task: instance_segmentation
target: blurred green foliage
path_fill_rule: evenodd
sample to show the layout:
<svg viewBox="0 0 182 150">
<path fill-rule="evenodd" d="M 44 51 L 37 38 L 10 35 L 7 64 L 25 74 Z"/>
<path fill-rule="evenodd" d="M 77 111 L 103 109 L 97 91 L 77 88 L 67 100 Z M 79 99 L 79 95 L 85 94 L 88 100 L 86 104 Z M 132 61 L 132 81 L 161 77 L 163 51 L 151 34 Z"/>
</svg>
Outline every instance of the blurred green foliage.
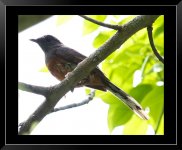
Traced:
<svg viewBox="0 0 182 150">
<path fill-rule="evenodd" d="M 20 32 L 38 23 L 52 16 L 50 15 L 19 15 L 18 18 L 18 32 Z"/>
<path fill-rule="evenodd" d="M 127 107 L 119 100 L 115 96 L 108 92 L 97 91 L 96 96 L 101 98 L 103 101 L 109 105 L 108 116 L 108 126 L 111 132 L 112 132 L 115 127 L 122 125 L 124 126 L 123 134 L 146 134 L 149 124 L 154 128 L 155 134 L 164 134 L 164 65 L 160 62 L 158 60 L 154 54 L 149 43 L 147 32 L 147 28 L 141 30 L 135 34 L 123 44 L 120 48 L 105 59 L 102 63 L 102 70 L 111 81 L 119 87 L 134 97 L 144 108 L 148 108 L 149 112 L 150 120 L 146 121 L 142 120 L 138 117 Z M 155 45 L 159 53 L 163 58 L 164 54 L 164 16 L 160 16 L 153 24 L 153 36 Z M 97 19 L 103 22 L 107 20 L 107 23 L 116 24 L 122 25 L 133 19 L 136 16 L 128 16 L 123 19 L 122 16 L 117 15 L 113 16 L 94 16 L 93 19 Z M 116 31 L 106 28 L 103 30 L 99 31 L 93 42 L 93 46 L 97 48 L 107 41 Z M 88 21 L 84 21 L 85 25 L 83 31 L 84 35 L 97 31 L 99 27 L 90 22 L 88 26 Z"/>
<path fill-rule="evenodd" d="M 84 22 L 83 29 L 83 35 L 85 35 L 89 34 L 93 32 L 99 28 L 99 25 L 93 23 L 84 19 L 83 24 Z M 104 22 L 104 20 L 105 20 L 107 16 L 105 15 L 90 15 L 90 17 L 94 19 L 99 21 Z"/>
<path fill-rule="evenodd" d="M 59 15 L 57 19 L 56 25 L 58 26 L 63 24 L 67 22 L 73 18 L 75 16 L 71 15 Z"/>
</svg>

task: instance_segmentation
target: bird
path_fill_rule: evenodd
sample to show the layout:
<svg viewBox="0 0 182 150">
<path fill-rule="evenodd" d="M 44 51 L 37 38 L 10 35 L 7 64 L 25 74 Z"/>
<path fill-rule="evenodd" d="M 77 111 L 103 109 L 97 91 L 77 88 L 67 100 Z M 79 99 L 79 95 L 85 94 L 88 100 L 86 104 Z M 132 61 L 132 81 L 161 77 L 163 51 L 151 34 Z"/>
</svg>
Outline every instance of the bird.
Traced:
<svg viewBox="0 0 182 150">
<path fill-rule="evenodd" d="M 48 69 L 52 75 L 60 81 L 61 81 L 66 77 L 68 73 L 74 70 L 77 65 L 87 57 L 83 55 L 77 51 L 65 45 L 55 37 L 51 35 L 45 35 L 36 39 L 29 39 L 33 42 L 37 43 L 43 51 L 45 55 L 45 63 Z M 133 97 L 129 95 L 121 89 L 119 88 L 111 82 L 110 81 L 98 67 L 96 67 L 91 71 L 89 75 L 77 83 L 75 87 L 81 87 L 85 86 L 91 88 L 103 91 L 109 91 L 115 95 L 117 97 L 126 105 L 137 115 L 142 119 L 144 120 L 148 120 L 149 118 L 148 114 L 145 111 L 142 107 Z"/>
</svg>

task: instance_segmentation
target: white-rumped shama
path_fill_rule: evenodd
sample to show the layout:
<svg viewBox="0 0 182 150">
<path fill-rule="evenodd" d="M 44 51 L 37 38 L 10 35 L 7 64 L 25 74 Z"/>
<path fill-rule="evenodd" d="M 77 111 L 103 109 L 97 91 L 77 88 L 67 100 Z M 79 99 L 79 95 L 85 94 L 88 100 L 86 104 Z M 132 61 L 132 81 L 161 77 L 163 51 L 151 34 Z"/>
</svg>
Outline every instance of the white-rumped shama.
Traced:
<svg viewBox="0 0 182 150">
<path fill-rule="evenodd" d="M 70 48 L 66 46 L 62 43 L 56 38 L 50 35 L 46 35 L 37 39 L 32 39 L 30 40 L 36 43 L 41 47 L 45 54 L 45 62 L 47 67 L 53 76 L 54 76 L 60 81 L 64 79 L 67 73 L 71 72 L 77 65 L 79 63 L 84 60 L 87 57 Z M 140 117 L 145 120 L 148 120 L 149 118 L 147 114 L 142 108 L 140 104 L 132 97 L 127 94 L 122 90 L 109 81 L 109 79 L 102 73 L 98 67 L 96 67 L 90 74 L 89 76 L 83 79 L 79 82 L 77 83 L 76 87 L 80 87 L 85 86 L 104 91 L 108 90 L 111 92 L 121 100 L 128 106 Z"/>
</svg>

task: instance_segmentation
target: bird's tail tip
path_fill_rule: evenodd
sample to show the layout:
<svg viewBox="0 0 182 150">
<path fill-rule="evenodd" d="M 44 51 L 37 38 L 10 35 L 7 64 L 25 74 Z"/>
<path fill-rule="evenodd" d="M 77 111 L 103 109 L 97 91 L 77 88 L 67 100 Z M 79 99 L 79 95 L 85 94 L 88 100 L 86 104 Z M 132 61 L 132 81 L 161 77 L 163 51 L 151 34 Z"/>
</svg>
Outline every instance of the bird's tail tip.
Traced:
<svg viewBox="0 0 182 150">
<path fill-rule="evenodd" d="M 128 105 L 135 113 L 137 115 L 144 120 L 149 120 L 150 118 L 146 109 L 146 112 L 142 107 L 133 97 L 129 96 L 127 98 L 126 104 L 128 104 Z"/>
<path fill-rule="evenodd" d="M 136 114 L 141 118 L 144 120 L 149 120 L 150 118 L 146 111 L 145 111 L 142 109 L 136 109 L 132 111 L 136 112 L 134 113 Z"/>
</svg>

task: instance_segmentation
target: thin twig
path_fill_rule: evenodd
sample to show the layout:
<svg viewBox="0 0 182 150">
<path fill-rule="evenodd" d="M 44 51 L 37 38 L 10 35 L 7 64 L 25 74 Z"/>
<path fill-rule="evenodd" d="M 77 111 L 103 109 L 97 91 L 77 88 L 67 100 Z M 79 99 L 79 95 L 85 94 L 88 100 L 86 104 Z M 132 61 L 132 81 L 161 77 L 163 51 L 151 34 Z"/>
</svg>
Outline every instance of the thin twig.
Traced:
<svg viewBox="0 0 182 150">
<path fill-rule="evenodd" d="M 159 60 L 160 61 L 164 64 L 164 60 L 160 55 L 157 50 L 154 44 L 153 38 L 152 35 L 152 30 L 153 30 L 152 26 L 149 26 L 147 27 L 148 35 L 151 47 L 154 53 Z"/>
<path fill-rule="evenodd" d="M 89 94 L 88 98 L 79 103 L 75 103 L 61 107 L 56 108 L 49 113 L 51 113 L 56 112 L 62 110 L 68 109 L 80 106 L 87 104 L 92 100 L 93 100 L 93 99 L 95 95 L 95 90 L 93 91 Z"/>
<path fill-rule="evenodd" d="M 81 17 L 91 22 L 104 27 L 110 28 L 116 30 L 121 30 L 122 28 L 122 26 L 109 24 L 104 23 L 93 19 L 84 15 L 78 15 Z"/>
<path fill-rule="evenodd" d="M 147 56 L 146 56 L 142 65 L 141 70 L 142 78 L 144 76 L 144 72 L 148 62 L 151 56 L 149 55 Z"/>
<path fill-rule="evenodd" d="M 48 94 L 49 90 L 49 88 L 48 87 L 44 87 L 40 86 L 32 85 L 21 82 L 18 83 L 18 88 L 23 91 L 29 92 L 41 95 L 46 96 Z"/>
</svg>

